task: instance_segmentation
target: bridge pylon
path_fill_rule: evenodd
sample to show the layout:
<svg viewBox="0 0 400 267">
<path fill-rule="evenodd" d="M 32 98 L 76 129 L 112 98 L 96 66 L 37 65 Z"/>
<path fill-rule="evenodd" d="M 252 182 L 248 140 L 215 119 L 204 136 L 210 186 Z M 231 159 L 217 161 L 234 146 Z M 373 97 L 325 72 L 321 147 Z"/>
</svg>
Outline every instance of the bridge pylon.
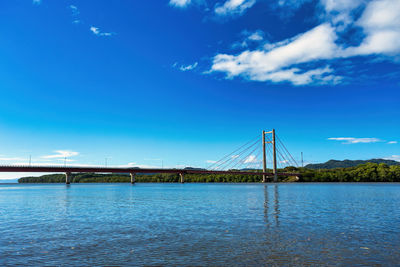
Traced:
<svg viewBox="0 0 400 267">
<path fill-rule="evenodd" d="M 276 142 L 275 129 L 272 129 L 272 139 L 273 155 L 273 170 L 274 178 L 274 182 L 277 182 L 278 178 L 277 172 L 277 168 L 276 151 Z"/>
<path fill-rule="evenodd" d="M 263 158 L 263 173 L 265 173 L 266 173 L 266 169 L 267 165 L 266 160 L 266 146 L 265 135 L 266 133 L 263 129 L 262 134 L 262 142 Z M 263 177 L 263 178 L 262 182 L 265 183 L 267 178 L 268 177 L 264 174 Z"/>
<path fill-rule="evenodd" d="M 263 130 L 262 135 L 262 140 L 263 160 L 263 172 L 266 173 L 267 171 L 267 167 L 266 148 L 266 144 L 272 144 L 273 170 L 274 179 L 272 181 L 277 182 L 278 175 L 277 173 L 276 146 L 276 142 L 275 129 L 271 129 L 273 130 L 267 132 Z M 271 134 L 272 136 L 272 140 L 270 141 L 266 141 L 266 134 Z M 265 183 L 268 176 L 264 175 L 263 174 L 263 178 L 262 182 Z"/>
</svg>

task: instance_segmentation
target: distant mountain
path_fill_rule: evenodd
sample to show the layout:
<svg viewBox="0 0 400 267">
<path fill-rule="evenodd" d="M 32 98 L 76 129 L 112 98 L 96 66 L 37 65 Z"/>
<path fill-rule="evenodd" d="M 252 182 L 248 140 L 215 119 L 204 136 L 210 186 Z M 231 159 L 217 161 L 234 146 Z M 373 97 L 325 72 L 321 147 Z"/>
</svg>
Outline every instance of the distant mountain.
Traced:
<svg viewBox="0 0 400 267">
<path fill-rule="evenodd" d="M 207 170 L 203 168 L 189 167 L 185 167 L 184 170 Z"/>
<path fill-rule="evenodd" d="M 373 163 L 378 163 L 376 164 L 384 163 L 388 165 L 400 165 L 400 162 L 394 161 L 395 160 L 375 159 L 371 159 L 369 160 L 342 160 L 344 161 L 336 160 L 330 160 L 324 163 L 314 164 L 309 164 L 305 166 L 305 168 L 314 169 L 328 169 L 341 168 L 354 167 L 358 165 L 368 163 L 368 162 Z"/>
</svg>

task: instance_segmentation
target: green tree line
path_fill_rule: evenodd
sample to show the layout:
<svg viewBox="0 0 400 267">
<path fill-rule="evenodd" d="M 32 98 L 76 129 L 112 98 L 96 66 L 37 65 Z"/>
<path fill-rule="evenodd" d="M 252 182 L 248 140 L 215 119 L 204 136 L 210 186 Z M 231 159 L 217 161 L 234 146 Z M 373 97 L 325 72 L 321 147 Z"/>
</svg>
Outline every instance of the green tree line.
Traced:
<svg viewBox="0 0 400 267">
<path fill-rule="evenodd" d="M 279 181 L 284 182 L 376 182 L 400 182 L 400 166 L 389 166 L 383 163 L 379 164 L 373 163 L 366 163 L 355 167 L 313 170 L 306 168 L 287 167 L 278 171 L 285 172 L 300 173 L 298 179 L 294 176 L 279 177 Z M 258 175 L 241 175 L 219 174 L 185 174 L 185 182 L 190 183 L 209 183 L 216 182 L 221 183 L 225 182 L 232 183 L 250 183 L 261 182 L 262 177 Z M 111 182 L 118 183 L 126 183 L 131 181 L 129 175 L 123 174 L 107 174 L 85 173 L 72 174 L 72 183 L 107 183 Z M 152 174 L 150 175 L 136 175 L 136 182 L 143 183 L 175 183 L 179 182 L 179 174 Z M 65 174 L 51 174 L 38 177 L 25 177 L 18 180 L 19 183 L 65 183 Z"/>
</svg>

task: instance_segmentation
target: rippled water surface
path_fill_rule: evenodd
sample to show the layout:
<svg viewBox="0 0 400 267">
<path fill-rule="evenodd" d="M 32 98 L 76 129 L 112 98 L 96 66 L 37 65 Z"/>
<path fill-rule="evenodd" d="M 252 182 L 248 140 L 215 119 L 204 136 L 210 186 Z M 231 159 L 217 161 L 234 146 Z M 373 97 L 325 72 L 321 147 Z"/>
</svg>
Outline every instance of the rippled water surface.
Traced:
<svg viewBox="0 0 400 267">
<path fill-rule="evenodd" d="M 366 265 L 395 265 L 400 263 L 400 184 L 392 184 L 185 184 L 113 184 L 31 185 L 22 184 L 18 185 L 0 185 L 0 265 L 200 265 L 300 265 L 304 264 L 343 265 L 355 264 Z"/>
</svg>

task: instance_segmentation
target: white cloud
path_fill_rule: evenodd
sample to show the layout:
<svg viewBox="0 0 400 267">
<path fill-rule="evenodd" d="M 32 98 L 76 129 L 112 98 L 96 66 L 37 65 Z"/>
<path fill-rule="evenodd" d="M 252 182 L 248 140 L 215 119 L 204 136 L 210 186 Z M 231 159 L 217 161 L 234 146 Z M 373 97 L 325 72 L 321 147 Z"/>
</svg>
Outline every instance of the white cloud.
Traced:
<svg viewBox="0 0 400 267">
<path fill-rule="evenodd" d="M 323 7 L 326 13 L 326 18 L 332 22 L 340 31 L 344 30 L 347 26 L 353 23 L 353 17 L 352 12 L 356 9 L 365 4 L 366 0 L 350 0 L 352 1 L 346 0 L 320 0 L 320 3 Z"/>
<path fill-rule="evenodd" d="M 278 0 L 276 4 L 275 2 L 275 7 L 279 7 L 284 8 L 286 14 L 287 13 L 291 13 L 292 10 L 295 10 L 302 6 L 304 4 L 313 0 Z M 274 8 L 274 3 L 272 3 L 272 4 Z"/>
<path fill-rule="evenodd" d="M 253 32 L 250 32 L 246 30 L 245 30 L 240 34 L 245 37 L 239 42 L 234 43 L 232 46 L 232 48 L 236 48 L 238 47 L 242 48 L 250 46 L 248 45 L 252 43 L 256 44 L 264 40 L 264 32 L 260 30 L 257 30 Z"/>
<path fill-rule="evenodd" d="M 189 71 L 194 69 L 198 66 L 198 62 L 193 63 L 195 64 L 188 65 L 184 66 L 186 65 L 181 65 L 179 68 L 179 70 L 184 71 Z M 175 67 L 177 66 L 177 63 L 176 63 L 172 66 Z"/>
<path fill-rule="evenodd" d="M 264 36 L 263 38 L 263 32 L 260 30 L 258 30 L 254 32 L 249 35 L 247 39 L 253 41 L 259 41 L 263 40 Z"/>
<path fill-rule="evenodd" d="M 327 12 L 338 12 L 349 11 L 354 9 L 359 6 L 362 2 L 366 2 L 362 0 L 350 0 L 352 1 L 346 0 L 320 0 L 321 3 L 324 7 Z"/>
<path fill-rule="evenodd" d="M 246 10 L 251 7 L 255 4 L 256 0 L 228 0 L 223 4 L 217 4 L 217 5 L 214 10 L 216 14 L 224 16 L 227 15 L 233 15 L 237 14 L 239 15 L 243 13 Z"/>
<path fill-rule="evenodd" d="M 32 3 L 36 5 L 40 5 L 42 1 L 40 0 L 33 0 Z"/>
<path fill-rule="evenodd" d="M 284 81 L 289 81 L 297 85 L 315 82 L 327 83 L 328 82 L 337 82 L 339 78 L 329 74 L 333 71 L 327 66 L 320 68 L 304 71 L 298 68 L 286 68 L 296 64 L 310 62 L 322 59 L 328 59 L 333 57 L 338 50 L 334 42 L 337 38 L 333 28 L 328 24 L 322 24 L 307 32 L 289 40 L 284 41 L 274 45 L 270 45 L 262 49 L 251 51 L 247 50 L 237 55 L 218 54 L 214 58 L 210 72 L 225 72 L 228 78 L 232 78 L 239 75 L 244 76 L 250 80 L 279 82 Z"/>
<path fill-rule="evenodd" d="M 393 155 L 391 156 L 383 159 L 398 161 L 399 163 L 400 161 L 400 155 Z"/>
<path fill-rule="evenodd" d="M 218 161 L 212 160 L 206 160 L 206 163 L 211 164 L 215 163 Z"/>
<path fill-rule="evenodd" d="M 365 143 L 371 143 L 382 142 L 383 140 L 376 138 L 362 138 L 344 137 L 331 137 L 333 138 L 328 138 L 328 140 L 340 141 L 344 141 L 343 144 L 348 144 Z"/>
<path fill-rule="evenodd" d="M 256 163 L 257 161 L 257 159 L 255 155 L 251 155 L 247 157 L 244 161 L 245 165 L 247 163 Z"/>
<path fill-rule="evenodd" d="M 92 26 L 90 27 L 90 31 L 94 34 L 98 36 L 110 36 L 114 35 L 114 33 L 106 32 L 101 32 L 99 28 Z"/>
<path fill-rule="evenodd" d="M 152 168 L 160 168 L 160 166 L 154 165 L 139 164 L 135 162 L 130 162 L 132 163 L 124 164 L 115 166 L 113 167 L 124 168 L 131 168 L 135 167 L 140 168 L 147 168 L 151 169 Z M 165 167 L 168 168 L 170 167 Z"/>
<path fill-rule="evenodd" d="M 44 159 L 51 159 L 66 158 L 75 156 L 79 155 L 79 152 L 72 151 L 66 150 L 58 150 L 53 152 L 57 153 L 58 154 L 42 156 L 41 158 Z"/>
<path fill-rule="evenodd" d="M 24 161 L 28 160 L 26 158 L 16 157 L 2 157 L 1 156 L 0 161 Z"/>
<path fill-rule="evenodd" d="M 57 161 L 70 162 L 74 162 L 77 160 L 70 159 L 60 158 L 56 160 L 59 160 Z"/>
<path fill-rule="evenodd" d="M 363 28 L 366 35 L 367 35 L 360 45 L 356 47 L 351 47 L 347 49 L 344 52 L 346 56 L 378 54 L 398 54 L 400 51 L 400 0 L 377 0 L 369 3 L 366 8 L 361 17 L 355 24 Z"/>
<path fill-rule="evenodd" d="M 387 142 L 387 144 L 397 144 L 399 142 L 395 141 L 391 141 Z"/>
<path fill-rule="evenodd" d="M 78 8 L 74 5 L 70 5 L 69 7 L 71 11 L 73 16 L 75 16 L 79 15 L 80 12 L 79 12 Z"/>
<path fill-rule="evenodd" d="M 344 78 L 335 74 L 335 70 L 329 66 L 329 60 L 360 56 L 382 55 L 396 59 L 400 53 L 400 0 L 376 0 L 368 2 L 364 0 L 349 1 L 345 0 L 319 0 L 326 13 L 325 22 L 318 26 L 294 37 L 273 43 L 265 43 L 263 47 L 252 50 L 247 49 L 249 38 L 240 43 L 234 43 L 233 47 L 247 48 L 238 54 L 228 54 L 220 53 L 214 56 L 210 70 L 205 73 L 220 72 L 225 73 L 228 80 L 238 76 L 254 81 L 289 82 L 295 85 L 316 84 L 337 84 Z M 365 35 L 356 46 L 347 44 L 345 40 L 339 40 L 338 36 L 346 27 L 361 28 Z M 365 5 L 365 9 L 358 20 L 354 21 L 354 12 Z M 248 1 L 226 1 L 233 7 L 237 7 Z M 262 36 L 255 34 L 251 38 L 258 41 Z M 358 35 L 353 38 L 360 38 Z"/>
<path fill-rule="evenodd" d="M 334 59 L 340 59 L 357 56 L 382 55 L 395 58 L 400 54 L 400 0 L 377 0 L 368 2 L 361 0 L 350 1 L 344 0 L 321 0 L 321 4 L 326 12 L 326 22 L 303 33 L 288 39 L 273 43 L 267 43 L 261 48 L 253 50 L 247 49 L 235 55 L 221 53 L 213 56 L 211 69 L 206 73 L 217 72 L 226 73 L 226 78 L 230 79 L 240 76 L 253 81 L 290 82 L 295 85 L 339 83 L 344 78 L 336 75 L 334 70 L 327 65 L 327 61 Z M 358 46 L 346 44 L 344 40 L 339 40 L 344 43 L 338 44 L 338 34 L 346 27 L 361 28 L 365 35 Z M 353 12 L 364 5 L 366 6 L 360 18 L 354 22 Z M 240 47 L 247 47 L 245 40 Z M 236 5 L 245 1 L 235 1 Z"/>
<path fill-rule="evenodd" d="M 184 7 L 188 6 L 191 2 L 191 0 L 170 0 L 169 4 L 172 6 L 177 7 L 183 8 Z"/>
</svg>

